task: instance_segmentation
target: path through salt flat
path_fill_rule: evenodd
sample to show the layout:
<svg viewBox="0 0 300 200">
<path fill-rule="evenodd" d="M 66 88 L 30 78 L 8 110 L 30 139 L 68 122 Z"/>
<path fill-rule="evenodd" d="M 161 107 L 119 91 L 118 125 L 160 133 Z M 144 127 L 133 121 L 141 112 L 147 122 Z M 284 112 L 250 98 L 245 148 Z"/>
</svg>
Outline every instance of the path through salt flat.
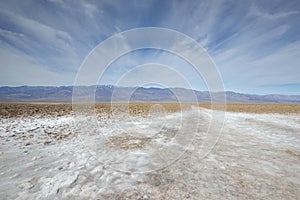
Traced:
<svg viewBox="0 0 300 200">
<path fill-rule="evenodd" d="M 74 198 L 85 199 L 205 199 L 297 199 L 300 195 L 300 115 L 255 114 L 241 113 L 226 113 L 222 134 L 209 125 L 211 118 L 211 112 L 205 109 L 195 110 L 145 118 L 138 117 L 128 118 L 120 116 L 116 118 L 105 116 L 97 116 L 98 124 L 88 117 L 68 115 L 58 117 L 42 118 L 12 118 L 0 120 L 0 199 L 70 199 Z M 223 118 L 213 121 L 217 124 L 223 124 Z M 211 132 L 207 134 L 209 127 Z"/>
</svg>

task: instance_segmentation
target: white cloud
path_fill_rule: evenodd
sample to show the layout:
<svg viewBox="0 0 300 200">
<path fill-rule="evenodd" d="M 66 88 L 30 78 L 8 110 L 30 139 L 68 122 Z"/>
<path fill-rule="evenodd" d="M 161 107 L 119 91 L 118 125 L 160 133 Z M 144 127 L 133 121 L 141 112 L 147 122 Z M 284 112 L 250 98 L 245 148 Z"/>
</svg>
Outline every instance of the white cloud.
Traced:
<svg viewBox="0 0 300 200">
<path fill-rule="evenodd" d="M 11 1 L 1 3 L 0 20 L 0 28 L 1 46 L 5 46 L 1 51 L 1 67 L 15 63 L 9 60 L 16 60 L 15 64 L 21 64 L 21 59 L 29 69 L 34 69 L 40 74 L 55 73 L 59 78 L 61 73 L 69 71 L 75 71 L 88 52 L 97 44 L 112 35 L 127 29 L 145 26 L 160 26 L 180 31 L 197 40 L 213 58 L 222 73 L 227 89 L 233 89 L 246 91 L 257 87 L 262 84 L 279 84 L 298 83 L 297 78 L 299 71 L 299 42 L 300 38 L 299 25 L 300 5 L 298 0 L 272 2 L 270 5 L 260 1 L 220 1 L 216 0 L 195 2 L 191 1 L 171 1 L 165 2 L 157 1 L 134 1 L 125 3 L 121 1 L 74 1 L 56 0 L 35 2 L 31 1 Z M 156 55 L 157 59 L 151 61 L 173 66 L 186 75 L 197 84 L 198 77 L 193 76 L 192 70 L 187 70 L 187 65 L 161 52 Z M 128 66 L 135 66 L 143 63 L 143 55 L 135 55 L 124 60 L 119 65 L 118 69 L 122 72 L 128 70 Z M 10 71 L 6 68 L 0 70 L 15 77 L 20 68 L 12 67 L 16 72 Z M 105 53 L 109 56 L 114 55 L 115 49 L 108 46 Z M 119 72 L 110 71 L 110 81 Z M 145 34 L 136 38 L 136 42 L 142 42 Z M 68 73 L 65 79 L 70 81 L 72 73 Z M 87 82 L 93 74 L 86 74 Z M 24 79 L 24 83 L 31 84 L 29 79 Z M 101 63 L 94 59 L 95 67 Z M 20 85 L 23 80 L 20 75 Z M 158 41 L 163 44 L 167 41 Z M 44 84 L 43 79 L 40 84 Z"/>
<path fill-rule="evenodd" d="M 0 35 L 3 37 L 7 37 L 5 38 L 15 40 L 17 38 L 24 37 L 24 34 L 20 33 L 18 33 L 11 31 L 0 28 Z"/>
<path fill-rule="evenodd" d="M 19 51 L 10 47 L 2 46 L 0 49 L 1 66 L 0 69 L 0 85 L 12 85 L 16 86 L 21 85 L 69 85 L 73 83 L 73 79 L 74 75 L 70 74 L 62 73 L 56 73 L 49 70 L 45 67 L 38 64 L 31 58 Z"/>
<path fill-rule="evenodd" d="M 35 59 L 45 65 L 49 67 L 54 65 L 62 67 L 68 70 L 74 70 L 74 68 L 79 66 L 81 60 L 78 55 L 79 50 L 75 49 L 73 45 L 73 39 L 70 34 L 64 31 L 46 25 L 34 20 L 8 12 L 9 11 L 5 11 L 1 13 L 8 17 L 10 22 L 21 31 L 18 33 L 3 29 L 0 34 L 3 35 L 26 53 L 29 53 L 31 57 Z"/>
<path fill-rule="evenodd" d="M 67 44 L 71 42 L 72 38 L 69 34 L 65 32 L 46 25 L 38 22 L 38 21 L 27 18 L 23 16 L 19 16 L 14 13 L 12 13 L 8 11 L 2 11 L 2 15 L 3 13 L 12 23 L 14 25 L 20 28 L 24 33 L 25 34 L 30 35 L 35 38 L 43 42 L 51 43 L 56 46 L 63 45 L 63 48 Z"/>
<path fill-rule="evenodd" d="M 252 5 L 250 10 L 249 15 L 251 15 L 257 17 L 265 18 L 271 20 L 276 20 L 300 13 L 300 11 L 296 10 L 279 12 L 273 13 L 274 14 L 265 11 L 261 11 L 256 5 Z"/>
<path fill-rule="evenodd" d="M 189 80 L 185 79 L 188 77 L 184 77 L 180 72 L 176 71 L 173 67 L 160 64 L 161 63 L 149 63 L 145 64 L 136 66 L 132 69 L 123 74 L 122 75 L 117 81 L 115 84 L 117 85 L 126 86 L 141 86 L 151 84 L 149 83 L 154 84 L 161 85 L 165 87 L 180 87 L 191 88 L 191 85 L 189 84 Z M 138 79 L 135 77 L 139 77 Z"/>
</svg>

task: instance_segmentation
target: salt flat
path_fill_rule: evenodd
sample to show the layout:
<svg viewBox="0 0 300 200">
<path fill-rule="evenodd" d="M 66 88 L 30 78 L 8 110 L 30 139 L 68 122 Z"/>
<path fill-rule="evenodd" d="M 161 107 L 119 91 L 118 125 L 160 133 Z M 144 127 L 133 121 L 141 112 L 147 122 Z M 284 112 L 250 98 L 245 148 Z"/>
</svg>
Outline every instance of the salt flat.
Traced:
<svg viewBox="0 0 300 200">
<path fill-rule="evenodd" d="M 134 116 L 129 118 L 121 116 L 98 115 L 96 120 L 88 116 L 80 116 L 70 113 L 58 116 L 24 117 L 16 117 L 4 118 L 0 119 L 0 199 L 69 199 L 73 198 L 88 199 L 92 198 L 105 199 L 216 199 L 224 198 L 231 199 L 297 199 L 300 193 L 300 114 L 259 114 L 226 112 L 225 118 L 214 118 L 214 124 L 218 124 L 223 127 L 221 135 L 211 124 L 211 110 L 194 108 L 192 110 L 145 117 Z"/>
</svg>

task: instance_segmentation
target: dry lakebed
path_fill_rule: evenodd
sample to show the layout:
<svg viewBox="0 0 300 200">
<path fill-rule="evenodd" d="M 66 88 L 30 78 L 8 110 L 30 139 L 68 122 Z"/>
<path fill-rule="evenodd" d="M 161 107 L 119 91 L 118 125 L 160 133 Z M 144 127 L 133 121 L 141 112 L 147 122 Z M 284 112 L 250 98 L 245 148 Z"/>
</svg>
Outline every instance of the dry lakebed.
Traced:
<svg viewBox="0 0 300 200">
<path fill-rule="evenodd" d="M 85 113 L 80 114 L 72 112 L 72 104 L 62 103 L 0 103 L 0 110 L 0 199 L 299 199 L 300 195 L 300 104 L 228 104 L 226 112 L 211 110 L 209 104 L 191 105 L 182 105 L 171 103 L 131 103 L 125 107 L 129 113 L 115 112 L 109 103 L 97 103 L 93 115 Z"/>
</svg>

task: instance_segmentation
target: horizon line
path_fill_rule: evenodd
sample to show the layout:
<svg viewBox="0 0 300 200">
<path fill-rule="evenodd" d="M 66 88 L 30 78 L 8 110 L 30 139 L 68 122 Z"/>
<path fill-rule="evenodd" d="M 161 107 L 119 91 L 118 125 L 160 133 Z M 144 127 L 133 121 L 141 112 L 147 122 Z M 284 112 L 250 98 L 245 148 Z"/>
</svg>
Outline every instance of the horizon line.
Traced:
<svg viewBox="0 0 300 200">
<path fill-rule="evenodd" d="M 4 85 L 0 86 L 0 88 L 6 87 L 11 88 L 30 87 L 57 87 L 55 88 L 64 87 L 93 87 L 104 86 L 108 87 L 125 88 L 135 88 L 154 89 L 180 89 L 191 90 L 199 92 L 220 93 L 224 92 L 226 92 L 224 93 L 231 92 L 238 94 L 245 94 L 250 95 L 265 96 L 274 95 L 293 96 L 300 96 L 300 94 L 289 94 L 271 93 L 260 94 L 243 92 L 238 91 L 228 90 L 214 92 L 207 90 L 200 90 L 191 88 L 177 87 L 154 87 L 132 86 L 119 86 L 108 84 L 103 84 L 101 85 L 77 85 L 79 86 L 71 85 L 62 85 L 58 86 L 50 85 L 24 85 L 14 86 Z"/>
</svg>

